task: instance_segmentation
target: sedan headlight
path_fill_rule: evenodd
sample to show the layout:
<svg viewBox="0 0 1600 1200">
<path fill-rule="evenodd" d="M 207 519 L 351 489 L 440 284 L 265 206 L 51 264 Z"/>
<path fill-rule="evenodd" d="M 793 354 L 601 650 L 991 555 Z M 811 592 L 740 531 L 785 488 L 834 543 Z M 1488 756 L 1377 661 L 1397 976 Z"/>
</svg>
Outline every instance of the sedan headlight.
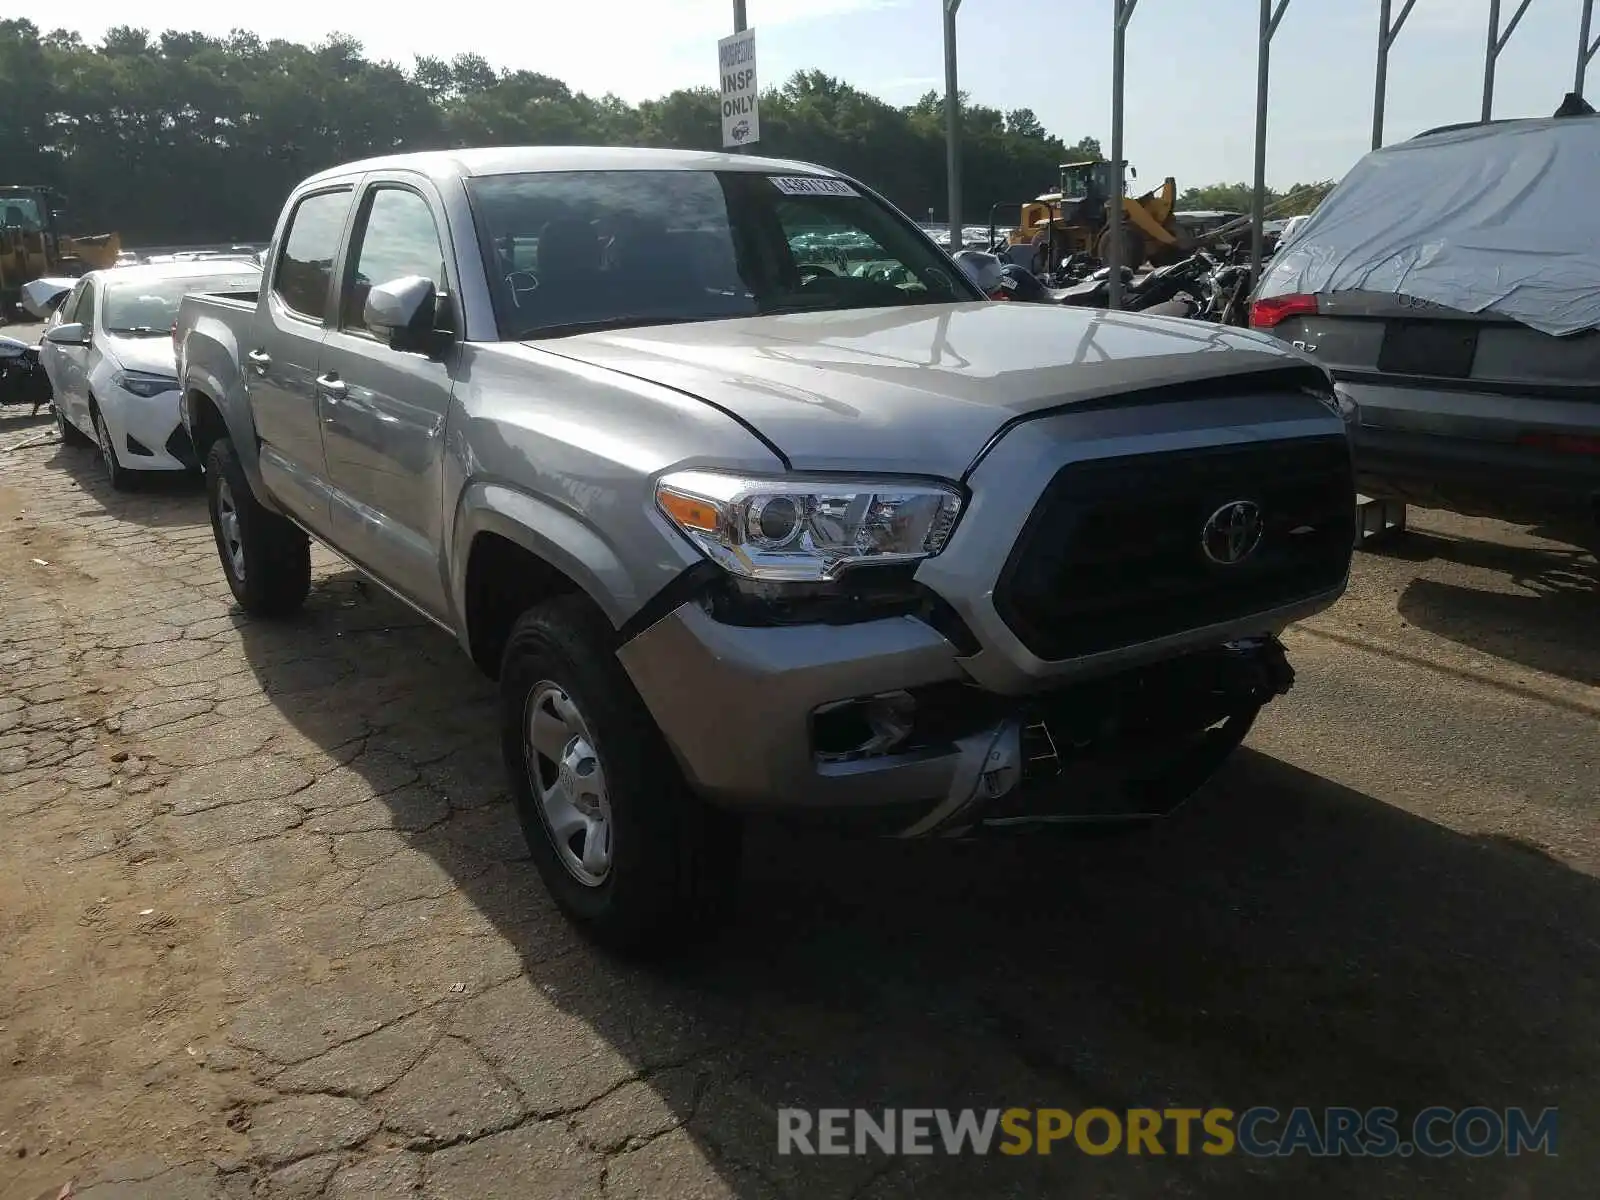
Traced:
<svg viewBox="0 0 1600 1200">
<path fill-rule="evenodd" d="M 962 507 L 962 495 L 954 486 L 917 481 L 824 479 L 819 477 L 753 478 L 706 471 L 686 471 L 666 475 L 657 483 L 657 503 L 663 513 L 715 562 L 742 578 L 779 582 L 813 582 L 829 580 L 850 566 L 911 561 L 935 555 L 944 547 Z"/>
<path fill-rule="evenodd" d="M 136 371 L 122 371 L 114 374 L 112 380 L 115 386 L 135 396 L 149 398 L 178 389 L 177 378 Z"/>
</svg>

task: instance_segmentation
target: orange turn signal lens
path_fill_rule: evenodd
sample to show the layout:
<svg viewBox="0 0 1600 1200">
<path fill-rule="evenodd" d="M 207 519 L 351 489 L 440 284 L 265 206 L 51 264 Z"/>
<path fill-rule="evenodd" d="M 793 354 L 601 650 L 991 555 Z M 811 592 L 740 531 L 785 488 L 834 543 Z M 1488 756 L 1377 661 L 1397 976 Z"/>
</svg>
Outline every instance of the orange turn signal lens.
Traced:
<svg viewBox="0 0 1600 1200">
<path fill-rule="evenodd" d="M 719 510 L 715 505 L 702 499 L 663 489 L 658 494 L 658 501 L 665 512 L 681 526 L 715 533 L 719 527 Z"/>
</svg>

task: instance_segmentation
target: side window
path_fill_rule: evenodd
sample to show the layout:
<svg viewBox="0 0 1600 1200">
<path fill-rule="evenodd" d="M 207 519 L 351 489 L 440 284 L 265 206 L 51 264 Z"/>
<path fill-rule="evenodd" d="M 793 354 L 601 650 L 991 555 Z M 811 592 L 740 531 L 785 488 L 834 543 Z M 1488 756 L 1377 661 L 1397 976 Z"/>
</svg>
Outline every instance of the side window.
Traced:
<svg viewBox="0 0 1600 1200">
<path fill-rule="evenodd" d="M 885 249 L 874 236 L 855 222 L 848 211 L 840 211 L 840 206 L 806 199 L 790 199 L 776 204 L 777 217 L 795 263 L 804 279 L 822 276 L 862 277 L 896 285 L 910 284 L 920 289 L 922 285 L 898 258 Z"/>
<path fill-rule="evenodd" d="M 96 303 L 95 286 L 93 281 L 84 281 L 82 293 L 78 301 L 73 320 L 82 324 L 88 330 L 92 332 L 95 321 Z"/>
<path fill-rule="evenodd" d="M 80 281 L 57 309 L 58 319 L 57 323 L 62 324 L 73 323 L 76 319 L 75 314 L 78 306 L 88 286 L 87 281 Z"/>
<path fill-rule="evenodd" d="M 400 187 L 378 186 L 370 192 L 356 236 L 359 248 L 343 292 L 340 327 L 350 333 L 367 334 L 364 319 L 365 303 L 371 287 L 411 275 L 429 278 L 439 292 L 447 290 L 443 249 L 430 206 L 418 193 Z"/>
<path fill-rule="evenodd" d="M 300 201 L 291 215 L 275 270 L 272 290 L 284 305 L 298 315 L 320 322 L 325 315 L 333 265 L 352 195 L 351 189 L 310 195 Z"/>
</svg>

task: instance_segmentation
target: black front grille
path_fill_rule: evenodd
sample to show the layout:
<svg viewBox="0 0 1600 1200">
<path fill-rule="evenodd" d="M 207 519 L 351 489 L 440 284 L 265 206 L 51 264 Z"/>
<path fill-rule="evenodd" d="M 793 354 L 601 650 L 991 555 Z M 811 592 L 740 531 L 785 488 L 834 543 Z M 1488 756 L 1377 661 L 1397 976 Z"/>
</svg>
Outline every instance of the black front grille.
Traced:
<svg viewBox="0 0 1600 1200">
<path fill-rule="evenodd" d="M 180 424 L 166 440 L 165 449 L 169 455 L 191 470 L 199 468 L 200 464 L 191 438 L 186 428 Z"/>
<path fill-rule="evenodd" d="M 1057 660 L 1118 648 L 1292 604 L 1338 587 L 1348 570 L 1355 530 L 1354 489 L 1348 441 L 1338 435 L 1070 463 L 1051 481 L 1013 549 L 995 590 L 996 611 L 1029 650 L 1042 659 Z M 1238 563 L 1222 566 L 1204 553 L 1202 534 L 1210 515 L 1237 499 L 1258 505 L 1263 531 L 1254 551 Z"/>
</svg>

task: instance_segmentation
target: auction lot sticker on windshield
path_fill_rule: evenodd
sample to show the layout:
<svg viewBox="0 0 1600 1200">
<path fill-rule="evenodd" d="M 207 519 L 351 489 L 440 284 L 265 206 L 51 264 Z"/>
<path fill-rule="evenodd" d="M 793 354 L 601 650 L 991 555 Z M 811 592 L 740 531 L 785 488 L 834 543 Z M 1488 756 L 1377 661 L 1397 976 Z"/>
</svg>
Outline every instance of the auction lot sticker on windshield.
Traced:
<svg viewBox="0 0 1600 1200">
<path fill-rule="evenodd" d="M 769 177 L 774 186 L 784 195 L 799 196 L 827 195 L 855 197 L 860 193 L 849 184 L 841 180 L 821 177 Z"/>
</svg>

